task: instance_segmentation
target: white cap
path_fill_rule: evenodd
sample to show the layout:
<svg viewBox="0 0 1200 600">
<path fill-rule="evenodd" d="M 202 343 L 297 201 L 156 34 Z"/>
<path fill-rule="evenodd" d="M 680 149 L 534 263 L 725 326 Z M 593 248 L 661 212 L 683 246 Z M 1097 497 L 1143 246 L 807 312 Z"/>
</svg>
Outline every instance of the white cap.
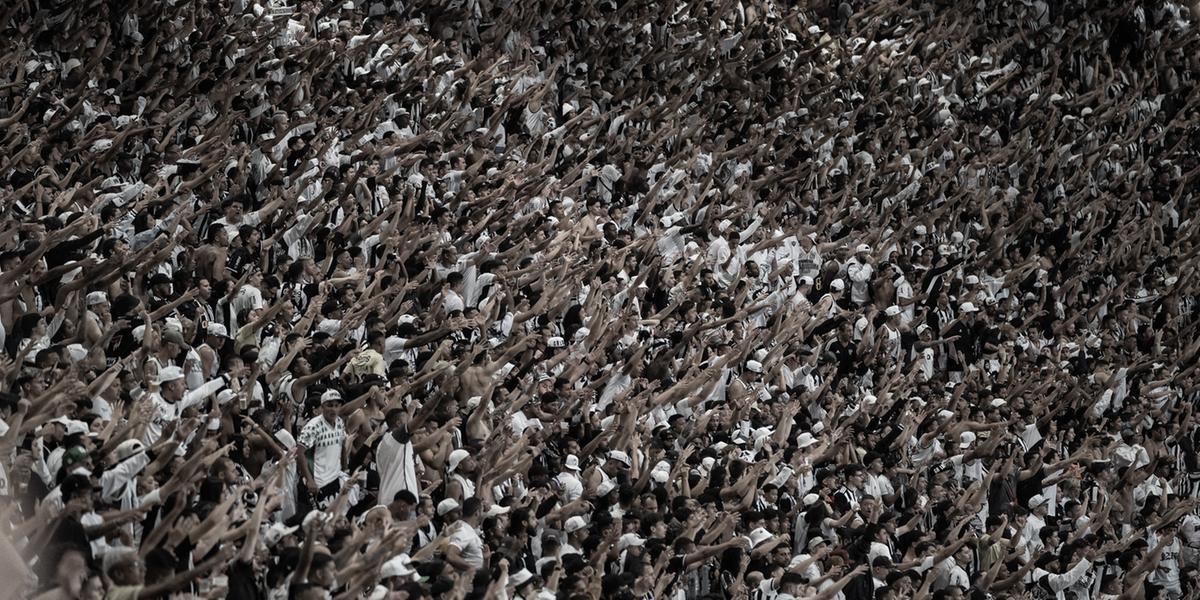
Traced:
<svg viewBox="0 0 1200 600">
<path fill-rule="evenodd" d="M 337 390 L 333 389 L 329 389 L 323 392 L 320 399 L 322 403 L 329 402 L 342 401 L 342 395 Z"/>
<path fill-rule="evenodd" d="M 892 305 L 885 309 L 885 315 L 890 317 L 899 315 L 902 311 L 900 307 L 896 305 Z"/>
<path fill-rule="evenodd" d="M 811 551 L 818 547 L 819 545 L 823 544 L 828 543 L 824 538 L 820 536 L 815 536 L 817 537 L 810 538 L 808 542 L 808 549 Z"/>
<path fill-rule="evenodd" d="M 401 554 L 384 563 L 381 570 L 380 577 L 386 579 L 394 577 L 411 578 L 415 579 L 417 572 L 412 566 L 410 557 L 406 554 Z"/>
<path fill-rule="evenodd" d="M 88 425 L 82 421 L 74 420 L 70 420 L 66 425 L 66 435 L 83 434 L 88 433 L 89 429 Z"/>
<path fill-rule="evenodd" d="M 564 461 L 564 466 L 566 469 L 578 472 L 580 469 L 578 457 L 574 455 L 567 455 Z"/>
<path fill-rule="evenodd" d="M 622 463 L 628 467 L 632 467 L 632 462 L 629 456 L 625 452 L 618 450 L 609 451 L 608 459 Z"/>
<path fill-rule="evenodd" d="M 264 534 L 264 541 L 268 547 L 272 547 L 285 537 L 292 534 L 299 529 L 299 526 L 294 526 L 288 527 L 281 523 L 273 523 Z"/>
<path fill-rule="evenodd" d="M 115 452 L 118 462 L 126 459 L 140 452 L 144 449 L 144 446 L 140 440 L 133 439 L 122 442 L 116 447 Z"/>
<path fill-rule="evenodd" d="M 184 373 L 181 368 L 174 366 L 167 366 L 160 370 L 158 374 L 158 383 L 161 385 L 166 383 L 184 378 Z"/>
<path fill-rule="evenodd" d="M 88 354 L 88 350 L 83 347 L 82 344 L 75 343 L 65 346 L 68 352 L 69 358 L 72 362 L 78 362 L 86 358 Z"/>
<path fill-rule="evenodd" d="M 762 374 L 763 370 L 763 366 L 761 362 L 754 360 L 749 360 L 746 364 L 746 370 L 750 372 Z"/>
<path fill-rule="evenodd" d="M 443 516 L 452 511 L 457 510 L 460 506 L 458 502 L 452 498 L 447 498 L 438 503 L 436 510 L 438 516 Z"/>
<path fill-rule="evenodd" d="M 297 444 L 293 435 L 289 431 L 282 429 L 275 432 L 273 436 L 284 448 L 289 450 L 297 446 Z"/>
<path fill-rule="evenodd" d="M 751 548 L 755 548 L 775 536 L 763 527 L 759 527 L 750 532 L 748 537 L 750 542 Z"/>
<path fill-rule="evenodd" d="M 632 546 L 643 546 L 646 541 L 635 533 L 625 533 L 618 539 L 617 546 L 617 550 L 620 551 Z"/>
<path fill-rule="evenodd" d="M 859 244 L 854 251 L 857 253 L 871 253 L 871 247 L 867 244 Z"/>
<path fill-rule="evenodd" d="M 227 388 L 220 391 L 217 396 L 217 400 L 219 405 L 223 405 L 227 404 L 232 401 L 236 394 L 233 390 Z"/>
<path fill-rule="evenodd" d="M 533 575 L 527 568 L 523 568 L 509 576 L 509 582 L 515 586 L 520 586 L 532 579 Z"/>
<path fill-rule="evenodd" d="M 485 518 L 493 517 L 506 514 L 510 512 L 510 507 L 500 506 L 502 505 L 493 504 L 482 513 Z"/>
<path fill-rule="evenodd" d="M 914 232 L 916 235 L 923 236 L 927 234 L 927 230 L 926 226 L 922 224 L 919 224 L 914 227 Z"/>
<path fill-rule="evenodd" d="M 467 450 L 462 449 L 458 449 L 451 452 L 447 460 L 448 464 L 448 472 L 453 474 L 461 462 L 471 455 Z"/>
<path fill-rule="evenodd" d="M 963 313 L 971 313 L 978 312 L 977 307 L 973 303 L 968 301 L 963 303 L 959 306 L 959 311 Z"/>
<path fill-rule="evenodd" d="M 559 336 L 555 336 L 547 339 L 546 343 L 548 348 L 561 348 L 566 346 L 565 339 Z"/>
<path fill-rule="evenodd" d="M 597 491 L 597 496 L 602 497 L 607 495 L 615 489 L 616 489 L 617 485 L 616 481 L 612 479 L 604 481 L 598 486 Z"/>
<path fill-rule="evenodd" d="M 812 433 L 807 432 L 803 432 L 796 438 L 795 442 L 798 448 L 807 448 L 819 442 Z"/>
<path fill-rule="evenodd" d="M 976 438 L 976 434 L 967 430 L 959 435 L 959 448 L 968 448 L 975 442 Z"/>
<path fill-rule="evenodd" d="M 802 498 L 802 502 L 805 507 L 811 506 L 815 504 L 820 500 L 820 496 L 815 493 L 809 493 Z"/>
<path fill-rule="evenodd" d="M 86 299 L 86 305 L 89 306 L 100 304 L 108 303 L 108 299 L 107 294 L 101 291 L 94 291 L 87 294 Z"/>
<path fill-rule="evenodd" d="M 1041 505 L 1048 503 L 1050 500 L 1041 494 L 1036 494 L 1029 500 L 1029 507 L 1031 510 Z"/>
<path fill-rule="evenodd" d="M 840 291 L 845 289 L 845 284 L 842 279 L 838 278 L 833 280 L 830 284 L 830 290 Z"/>
<path fill-rule="evenodd" d="M 208 335 L 212 336 L 229 337 L 227 329 L 224 325 L 220 323 L 210 322 L 207 326 L 206 330 Z"/>
<path fill-rule="evenodd" d="M 587 523 L 581 516 L 575 516 L 568 518 L 564 525 L 564 529 L 567 533 L 571 533 L 578 531 L 587 527 Z"/>
</svg>

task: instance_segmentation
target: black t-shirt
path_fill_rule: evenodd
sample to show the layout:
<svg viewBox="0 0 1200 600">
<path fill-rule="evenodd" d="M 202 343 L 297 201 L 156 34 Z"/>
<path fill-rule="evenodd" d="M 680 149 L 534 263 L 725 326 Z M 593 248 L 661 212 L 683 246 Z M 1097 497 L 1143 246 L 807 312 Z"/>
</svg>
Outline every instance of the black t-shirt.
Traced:
<svg viewBox="0 0 1200 600">
<path fill-rule="evenodd" d="M 839 378 L 854 371 L 855 366 L 855 357 L 857 350 L 857 343 L 853 341 L 844 343 L 839 339 L 835 339 L 828 347 L 828 351 L 835 356 L 838 366 L 837 370 Z"/>
<path fill-rule="evenodd" d="M 227 572 L 228 580 L 228 589 L 226 597 L 230 600 L 265 600 L 266 596 L 251 563 L 240 560 L 236 560 L 231 563 Z"/>
</svg>

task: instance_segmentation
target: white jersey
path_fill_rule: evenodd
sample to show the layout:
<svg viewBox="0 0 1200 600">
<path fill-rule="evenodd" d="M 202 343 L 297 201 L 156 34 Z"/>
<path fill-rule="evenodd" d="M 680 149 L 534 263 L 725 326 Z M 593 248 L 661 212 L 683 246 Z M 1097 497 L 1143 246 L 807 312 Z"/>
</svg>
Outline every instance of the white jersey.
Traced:
<svg viewBox="0 0 1200 600">
<path fill-rule="evenodd" d="M 332 425 L 322 416 L 316 416 L 307 422 L 297 438 L 297 443 L 306 449 L 313 451 L 312 464 L 312 474 L 318 487 L 323 487 L 337 480 L 342 472 L 341 464 L 343 444 L 346 437 L 343 421 L 339 416 Z"/>
</svg>

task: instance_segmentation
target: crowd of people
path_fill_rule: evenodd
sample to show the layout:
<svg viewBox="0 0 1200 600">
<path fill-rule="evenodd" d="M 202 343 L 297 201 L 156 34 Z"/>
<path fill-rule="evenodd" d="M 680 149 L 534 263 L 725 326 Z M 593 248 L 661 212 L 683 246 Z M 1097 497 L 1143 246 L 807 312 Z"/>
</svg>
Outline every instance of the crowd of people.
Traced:
<svg viewBox="0 0 1200 600">
<path fill-rule="evenodd" d="M 0 379 L 0 598 L 99 598 L 627 600 L 1175 600 L 1200 598 L 1200 366 L 1197 181 L 1200 170 L 1200 9 L 1179 1 L 976 2 L 711 0 L 343 1 L 185 0 L 15 0 L 0 7 Z"/>
</svg>

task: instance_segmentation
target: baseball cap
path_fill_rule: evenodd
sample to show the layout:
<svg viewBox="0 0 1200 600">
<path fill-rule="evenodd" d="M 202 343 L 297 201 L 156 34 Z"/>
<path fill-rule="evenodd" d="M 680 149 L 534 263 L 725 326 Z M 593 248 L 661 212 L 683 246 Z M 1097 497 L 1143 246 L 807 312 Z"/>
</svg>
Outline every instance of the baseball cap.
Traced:
<svg viewBox="0 0 1200 600">
<path fill-rule="evenodd" d="M 581 516 L 574 516 L 567 519 L 564 525 L 564 528 L 567 533 L 571 533 L 578 531 L 587 527 L 587 523 Z"/>
<path fill-rule="evenodd" d="M 91 306 L 95 305 L 108 303 L 108 299 L 107 294 L 101 291 L 95 291 L 87 294 L 86 301 L 87 306 Z"/>
<path fill-rule="evenodd" d="M 759 527 L 750 532 L 748 537 L 750 542 L 751 548 L 754 548 L 775 536 L 763 527 Z"/>
<path fill-rule="evenodd" d="M 409 578 L 415 579 L 418 573 L 412 566 L 410 557 L 406 554 L 400 554 L 384 563 L 381 569 L 380 575 L 381 579 L 386 579 L 394 577 Z"/>
<path fill-rule="evenodd" d="M 617 450 L 609 451 L 608 458 L 610 460 L 620 462 L 628 467 L 632 467 L 632 462 L 629 456 L 625 452 Z"/>
<path fill-rule="evenodd" d="M 976 438 L 976 434 L 969 431 L 967 431 L 960 434 L 959 439 L 959 448 L 968 448 L 971 444 L 975 442 Z"/>
<path fill-rule="evenodd" d="M 466 450 L 462 449 L 458 449 L 451 452 L 447 459 L 448 467 L 448 472 L 451 473 L 455 472 L 460 463 L 467 458 L 471 454 Z"/>
<path fill-rule="evenodd" d="M 181 368 L 174 366 L 167 366 L 160 370 L 158 374 L 158 383 L 161 385 L 166 383 L 184 378 L 184 374 Z"/>
<path fill-rule="evenodd" d="M 484 518 L 488 518 L 506 514 L 510 512 L 511 508 L 509 507 L 493 504 L 486 509 L 483 513 Z"/>
<path fill-rule="evenodd" d="M 286 526 L 281 523 L 273 523 L 266 531 L 264 537 L 264 541 L 268 547 L 272 547 L 277 544 L 285 537 L 292 534 L 299 529 L 299 526 Z"/>
<path fill-rule="evenodd" d="M 173 329 L 167 328 L 162 335 L 162 341 L 174 343 L 181 346 L 188 346 L 181 333 Z"/>
<path fill-rule="evenodd" d="M 227 329 L 223 324 L 210 322 L 207 327 L 207 335 L 219 337 L 229 337 Z"/>
<path fill-rule="evenodd" d="M 631 546 L 643 546 L 645 543 L 645 539 L 639 536 L 635 533 L 625 533 L 618 539 L 617 546 L 618 551 L 620 551 Z"/>
<path fill-rule="evenodd" d="M 452 498 L 446 498 L 437 504 L 436 511 L 439 516 L 443 516 L 450 512 L 460 508 L 460 504 Z"/>
<path fill-rule="evenodd" d="M 341 393 L 334 389 L 329 389 L 322 393 L 321 398 L 321 403 L 323 404 L 329 402 L 339 402 L 343 399 Z"/>
<path fill-rule="evenodd" d="M 64 453 L 62 460 L 62 465 L 65 469 L 71 467 L 87 458 L 88 454 L 87 450 L 81 446 L 73 446 Z"/>
<path fill-rule="evenodd" d="M 509 576 L 509 582 L 513 585 L 519 587 L 533 578 L 533 574 L 526 568 L 522 568 Z"/>
<path fill-rule="evenodd" d="M 118 463 L 140 452 L 144 449 L 144 446 L 140 440 L 133 439 L 122 442 L 116 447 L 115 452 Z"/>
<path fill-rule="evenodd" d="M 830 290 L 840 291 L 845 289 L 845 284 L 842 279 L 838 278 L 833 280 L 830 284 Z"/>
</svg>

